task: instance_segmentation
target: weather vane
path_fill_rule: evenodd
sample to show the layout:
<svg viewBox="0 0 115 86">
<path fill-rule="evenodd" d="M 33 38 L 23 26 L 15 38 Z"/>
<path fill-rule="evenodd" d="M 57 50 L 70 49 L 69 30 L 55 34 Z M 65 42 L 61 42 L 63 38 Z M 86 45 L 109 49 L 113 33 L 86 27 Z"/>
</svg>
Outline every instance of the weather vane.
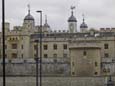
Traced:
<svg viewBox="0 0 115 86">
<path fill-rule="evenodd" d="M 84 17 L 84 12 L 82 15 L 83 19 Z"/>
<path fill-rule="evenodd" d="M 75 8 L 75 6 L 71 6 L 71 7 L 72 12 Z"/>
<path fill-rule="evenodd" d="M 45 15 L 45 21 L 47 24 L 47 15 Z"/>
<path fill-rule="evenodd" d="M 30 4 L 26 5 L 28 6 L 28 11 L 30 14 Z"/>
<path fill-rule="evenodd" d="M 83 19 L 83 23 L 84 22 L 85 18 L 84 12 L 82 15 Z"/>
</svg>

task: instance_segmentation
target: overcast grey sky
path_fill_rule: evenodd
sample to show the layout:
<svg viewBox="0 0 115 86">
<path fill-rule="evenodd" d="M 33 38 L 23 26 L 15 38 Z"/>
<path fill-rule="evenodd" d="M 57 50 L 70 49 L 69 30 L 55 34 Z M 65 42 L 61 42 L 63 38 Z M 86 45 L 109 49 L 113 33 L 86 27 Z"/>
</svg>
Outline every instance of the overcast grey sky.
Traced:
<svg viewBox="0 0 115 86">
<path fill-rule="evenodd" d="M 89 28 L 94 27 L 94 28 L 107 27 L 115 27 L 115 20 L 114 22 L 115 16 L 115 0 L 6 0 L 6 21 L 10 22 L 12 26 L 18 25 L 22 25 L 24 17 L 27 15 L 27 9 L 28 11 L 27 5 L 30 4 L 31 8 L 31 13 L 35 19 L 36 25 L 39 23 L 39 14 L 38 14 L 34 11 L 38 10 L 42 10 L 43 12 L 43 22 L 44 20 L 44 16 L 47 15 L 48 17 L 48 22 L 50 26 L 53 30 L 57 29 L 59 30 L 63 29 L 67 30 L 68 26 L 68 21 L 67 23 L 68 17 L 69 17 L 71 13 L 70 6 L 72 5 L 76 6 L 76 8 L 74 12 L 74 14 L 78 21 L 78 28 L 82 21 L 82 15 L 84 12 L 86 21 L 87 25 L 88 23 Z M 1 13 L 0 16 L 0 21 L 2 17 L 1 18 Z M 0 8 L 0 13 L 1 11 L 1 6 Z"/>
</svg>

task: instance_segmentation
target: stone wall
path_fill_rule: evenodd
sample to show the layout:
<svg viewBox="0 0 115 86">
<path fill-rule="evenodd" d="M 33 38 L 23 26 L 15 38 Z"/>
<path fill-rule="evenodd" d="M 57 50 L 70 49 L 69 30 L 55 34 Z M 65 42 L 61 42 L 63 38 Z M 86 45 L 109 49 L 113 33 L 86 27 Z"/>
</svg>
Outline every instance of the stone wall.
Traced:
<svg viewBox="0 0 115 86">
<path fill-rule="evenodd" d="M 6 75 L 11 76 L 35 76 L 36 72 L 36 63 L 35 61 L 31 61 L 28 60 L 24 61 L 12 61 L 6 62 Z M 66 76 L 70 75 L 70 65 L 68 63 L 60 62 L 43 62 L 42 67 L 42 72 L 43 76 Z M 2 66 L 3 66 L 1 62 L 0 64 L 0 75 L 2 75 Z M 39 71 L 39 67 L 40 69 L 39 63 L 38 61 L 38 73 Z"/>
<path fill-rule="evenodd" d="M 42 80 L 42 86 L 105 86 L 106 82 L 106 77 L 43 77 Z M 6 82 L 6 86 L 36 86 L 36 78 L 34 77 L 7 77 L 6 80 L 7 84 Z M 2 77 L 0 77 L 0 86 L 2 86 Z M 112 80 L 115 81 L 115 78 L 112 77 Z"/>
</svg>

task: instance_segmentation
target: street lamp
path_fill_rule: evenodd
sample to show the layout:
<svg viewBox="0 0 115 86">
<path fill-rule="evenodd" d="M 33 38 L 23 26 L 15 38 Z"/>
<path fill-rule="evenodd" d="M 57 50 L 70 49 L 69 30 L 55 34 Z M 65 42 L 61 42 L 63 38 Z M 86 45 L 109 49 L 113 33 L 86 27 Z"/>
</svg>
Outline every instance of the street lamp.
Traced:
<svg viewBox="0 0 115 86">
<path fill-rule="evenodd" d="M 3 49 L 3 86 L 6 86 L 5 71 L 5 0 L 2 0 L 2 37 L 3 41 L 2 39 Z"/>
<path fill-rule="evenodd" d="M 40 86 L 42 86 L 42 12 L 43 11 L 39 10 L 35 12 L 40 13 L 40 42 L 39 40 L 40 44 Z M 36 79 L 36 86 L 38 86 L 38 72 L 35 74 L 37 74 Z M 38 71 L 38 68 L 37 69 Z"/>
<path fill-rule="evenodd" d="M 36 50 L 36 55 L 35 59 L 36 63 L 36 86 L 38 86 L 38 59 L 39 61 L 38 54 L 38 44 L 39 40 L 35 40 L 34 42 L 36 43 L 37 48 L 35 48 Z"/>
</svg>

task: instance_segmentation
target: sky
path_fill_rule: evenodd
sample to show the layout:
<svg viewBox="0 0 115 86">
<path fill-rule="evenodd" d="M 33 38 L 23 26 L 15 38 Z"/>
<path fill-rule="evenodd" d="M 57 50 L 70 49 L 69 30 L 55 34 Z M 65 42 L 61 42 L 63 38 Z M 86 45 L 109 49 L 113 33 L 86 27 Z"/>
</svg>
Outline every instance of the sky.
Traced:
<svg viewBox="0 0 115 86">
<path fill-rule="evenodd" d="M 74 11 L 74 15 L 78 21 L 77 24 L 78 30 L 79 28 L 79 27 L 82 22 L 82 14 L 86 15 L 85 16 L 85 21 L 89 28 L 93 28 L 98 29 L 102 27 L 104 28 L 109 27 L 109 28 L 114 27 L 115 27 L 115 20 L 114 22 L 115 16 L 115 0 L 5 0 L 5 5 L 6 3 L 5 10 L 5 14 L 6 12 L 5 19 L 6 17 L 6 22 L 10 22 L 11 28 L 12 30 L 13 26 L 21 26 L 23 24 L 23 20 L 26 15 L 27 15 L 28 9 L 27 5 L 30 4 L 31 14 L 34 18 L 35 20 L 35 24 L 38 25 L 39 23 L 39 17 L 40 17 L 38 13 L 35 12 L 38 10 L 42 10 L 43 12 L 43 23 L 44 25 L 45 15 L 47 15 L 48 24 L 49 24 L 52 30 L 67 30 L 68 28 L 68 23 L 67 21 L 71 14 L 71 10 L 70 8 L 71 6 L 75 6 L 76 8 Z M 0 15 L 0 23 L 2 20 L 2 13 Z M 0 12 L 2 12 L 2 8 L 1 6 L 0 8 Z M 1 3 L 2 0 L 0 2 Z"/>
</svg>

